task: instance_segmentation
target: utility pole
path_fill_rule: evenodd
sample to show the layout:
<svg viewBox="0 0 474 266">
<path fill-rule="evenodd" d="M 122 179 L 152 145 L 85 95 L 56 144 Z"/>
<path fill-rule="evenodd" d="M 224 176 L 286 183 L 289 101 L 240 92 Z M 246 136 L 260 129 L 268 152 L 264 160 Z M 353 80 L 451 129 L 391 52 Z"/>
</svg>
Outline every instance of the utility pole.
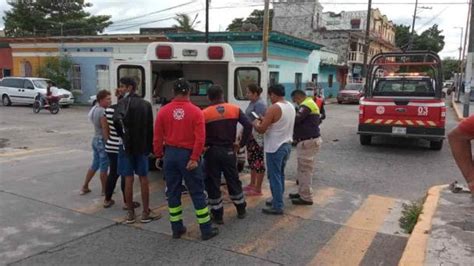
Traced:
<svg viewBox="0 0 474 266">
<path fill-rule="evenodd" d="M 212 0 L 204 0 L 206 1 L 206 5 L 205 10 L 206 8 L 205 14 L 206 12 L 205 25 L 205 42 L 208 43 L 209 41 L 209 2 Z"/>
<path fill-rule="evenodd" d="M 463 60 L 464 56 L 463 51 L 463 42 L 462 44 L 463 38 L 463 27 L 454 27 L 460 29 L 461 29 L 460 43 L 459 52 L 459 74 L 457 78 L 456 79 L 455 84 L 457 84 L 456 89 L 455 95 L 457 96 L 457 100 L 455 101 L 459 102 L 460 98 L 460 90 L 461 86 L 460 86 L 463 81 L 462 73 L 463 71 Z"/>
<path fill-rule="evenodd" d="M 418 5 L 418 0 L 416 0 L 415 5 L 414 13 L 412 22 L 412 26 L 411 33 L 407 50 L 409 50 L 408 51 L 412 49 L 413 42 L 414 42 L 415 25 L 417 13 Z"/>
<path fill-rule="evenodd" d="M 269 32 L 269 4 L 270 0 L 265 0 L 264 5 L 264 21 L 263 25 L 262 42 L 262 62 L 267 62 L 268 58 L 268 52 Z"/>
<path fill-rule="evenodd" d="M 464 107 L 463 114 L 464 118 L 469 116 L 470 96 L 471 88 L 471 84 L 473 76 L 473 68 L 474 46 L 474 11 L 473 13 L 474 7 L 474 1 L 470 0 L 468 21 L 470 21 L 469 34 L 469 43 L 468 50 L 466 68 L 465 83 Z"/>
<path fill-rule="evenodd" d="M 370 24 L 371 18 L 371 12 L 372 0 L 368 0 L 368 8 L 366 20 L 366 28 L 365 37 L 364 56 L 362 77 L 365 78 L 365 83 L 368 77 L 368 68 L 367 66 L 368 62 L 368 58 L 370 42 L 370 30 L 371 22 Z"/>
</svg>

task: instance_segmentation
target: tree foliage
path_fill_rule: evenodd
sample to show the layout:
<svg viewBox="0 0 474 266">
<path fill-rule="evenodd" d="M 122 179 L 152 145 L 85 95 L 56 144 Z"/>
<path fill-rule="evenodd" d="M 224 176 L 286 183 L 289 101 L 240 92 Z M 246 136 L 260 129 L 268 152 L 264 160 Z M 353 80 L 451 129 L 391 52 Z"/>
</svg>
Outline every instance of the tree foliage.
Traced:
<svg viewBox="0 0 474 266">
<path fill-rule="evenodd" d="M 446 37 L 442 34 L 442 30 L 438 29 L 438 25 L 434 24 L 433 26 L 428 29 L 424 31 L 419 35 L 415 32 L 413 37 L 413 41 L 412 50 L 428 50 L 433 51 L 437 53 L 441 51 L 444 47 L 445 43 L 444 38 Z M 410 26 L 404 25 L 396 25 L 396 36 L 395 38 L 397 47 L 401 48 L 403 50 L 407 48 L 411 35 Z"/>
<path fill-rule="evenodd" d="M 246 19 L 242 18 L 235 18 L 228 26 L 226 30 L 231 32 L 242 31 L 242 27 L 246 24 L 251 24 L 255 25 L 258 31 L 262 31 L 263 29 L 264 15 L 264 10 L 258 10 L 256 9 L 252 11 L 252 12 Z M 271 32 L 272 26 L 273 11 L 271 8 L 269 11 L 270 18 L 269 19 L 270 24 L 269 25 L 269 29 Z"/>
<path fill-rule="evenodd" d="M 8 2 L 12 9 L 4 12 L 5 32 L 6 36 L 11 37 L 43 36 L 80 35 L 95 35 L 103 31 L 107 26 L 111 25 L 110 16 L 93 16 L 83 9 L 93 5 L 82 0 L 64 0 L 60 1 L 42 0 L 36 1 L 10 1 Z"/>
<path fill-rule="evenodd" d="M 197 21 L 197 14 L 192 20 L 189 16 L 189 15 L 182 13 L 177 13 L 176 16 L 175 21 L 178 23 L 174 25 L 174 27 L 179 29 L 184 32 L 191 32 L 195 31 L 195 26 L 201 22 L 199 21 Z"/>
<path fill-rule="evenodd" d="M 45 61 L 38 70 L 39 77 L 47 78 L 55 82 L 59 88 L 69 89 L 71 88 L 71 84 L 69 80 L 69 72 L 74 62 L 68 57 L 47 57 Z"/>
<path fill-rule="evenodd" d="M 459 73 L 460 69 L 459 71 L 460 67 L 459 60 L 453 58 L 449 58 L 448 56 L 448 58 L 444 58 L 442 62 L 443 64 L 443 75 L 445 80 L 449 80 L 452 79 L 453 75 L 453 73 Z"/>
</svg>

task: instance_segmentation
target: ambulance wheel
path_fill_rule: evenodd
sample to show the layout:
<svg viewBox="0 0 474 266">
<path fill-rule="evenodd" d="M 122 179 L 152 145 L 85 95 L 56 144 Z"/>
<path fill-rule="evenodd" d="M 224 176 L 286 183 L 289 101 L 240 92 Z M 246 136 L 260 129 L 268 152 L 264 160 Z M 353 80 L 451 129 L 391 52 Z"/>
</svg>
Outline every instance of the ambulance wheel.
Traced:
<svg viewBox="0 0 474 266">
<path fill-rule="evenodd" d="M 371 143 L 372 136 L 368 135 L 360 135 L 360 141 L 361 145 L 367 146 L 365 145 L 370 145 Z"/>
<path fill-rule="evenodd" d="M 443 142 L 445 141 L 441 140 L 439 141 L 430 141 L 430 149 L 433 150 L 437 150 L 437 151 L 441 150 L 443 146 Z"/>
</svg>

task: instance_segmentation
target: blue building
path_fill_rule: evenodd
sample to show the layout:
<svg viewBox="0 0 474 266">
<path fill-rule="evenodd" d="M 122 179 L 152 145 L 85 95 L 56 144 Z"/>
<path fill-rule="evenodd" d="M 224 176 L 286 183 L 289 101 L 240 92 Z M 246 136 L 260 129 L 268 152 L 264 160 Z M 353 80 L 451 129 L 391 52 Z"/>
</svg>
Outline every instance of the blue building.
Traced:
<svg viewBox="0 0 474 266">
<path fill-rule="evenodd" d="M 292 90 L 299 89 L 305 89 L 311 82 L 316 83 L 320 83 L 321 76 L 320 74 L 321 52 L 322 45 L 316 43 L 277 32 L 270 32 L 269 37 L 268 62 L 269 78 L 270 84 L 280 83 L 284 85 L 286 89 L 286 94 L 288 98 Z M 236 61 L 247 62 L 252 62 L 261 61 L 262 55 L 262 32 L 214 32 L 209 34 L 209 42 L 222 42 L 230 44 L 233 48 Z M 166 35 L 170 41 L 177 42 L 204 42 L 204 33 L 173 33 Z M 324 74 L 331 75 L 336 79 L 336 67 L 325 70 Z M 332 84 L 334 88 L 338 88 L 337 82 Z"/>
</svg>

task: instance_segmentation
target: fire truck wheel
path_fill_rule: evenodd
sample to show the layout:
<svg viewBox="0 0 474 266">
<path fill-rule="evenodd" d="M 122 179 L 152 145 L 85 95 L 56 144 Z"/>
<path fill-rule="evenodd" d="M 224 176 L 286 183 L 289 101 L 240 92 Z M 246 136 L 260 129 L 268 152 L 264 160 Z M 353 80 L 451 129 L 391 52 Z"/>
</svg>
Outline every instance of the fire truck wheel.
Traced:
<svg viewBox="0 0 474 266">
<path fill-rule="evenodd" d="M 360 141 L 361 145 L 370 145 L 371 143 L 372 136 L 368 135 L 360 135 Z"/>
<path fill-rule="evenodd" d="M 439 141 L 430 141 L 430 149 L 433 150 L 437 150 L 437 151 L 441 150 L 443 146 L 443 142 L 445 141 L 441 140 Z"/>
</svg>

